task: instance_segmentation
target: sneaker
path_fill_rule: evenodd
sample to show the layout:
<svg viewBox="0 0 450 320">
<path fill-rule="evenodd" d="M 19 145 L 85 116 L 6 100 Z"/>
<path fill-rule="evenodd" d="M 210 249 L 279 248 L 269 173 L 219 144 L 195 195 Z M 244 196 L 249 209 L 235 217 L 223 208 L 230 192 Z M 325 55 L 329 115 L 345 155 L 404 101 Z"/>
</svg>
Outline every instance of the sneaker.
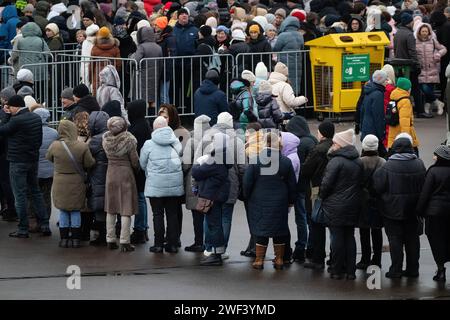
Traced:
<svg viewBox="0 0 450 320">
<path fill-rule="evenodd" d="M 208 257 L 212 255 L 213 253 L 209 251 L 208 251 L 205 249 L 203 253 L 204 256 Z"/>
<path fill-rule="evenodd" d="M 225 254 L 224 252 L 221 256 L 222 260 L 226 260 L 229 259 L 229 254 L 225 252 Z"/>
<path fill-rule="evenodd" d="M 9 237 L 16 238 L 29 238 L 29 234 L 27 233 L 21 233 L 17 231 L 11 233 L 10 232 Z"/>
<path fill-rule="evenodd" d="M 444 107 L 445 105 L 442 101 L 438 100 L 437 101 L 436 99 L 435 104 L 437 107 L 437 113 L 439 116 L 443 115 L 444 111 Z"/>
<path fill-rule="evenodd" d="M 151 247 L 150 247 L 149 251 L 153 253 L 163 253 L 163 247 L 161 246 L 153 246 Z"/>
<path fill-rule="evenodd" d="M 223 262 L 222 261 L 221 254 L 212 254 L 210 255 L 205 257 L 201 260 L 200 265 L 203 266 L 222 266 Z"/>
</svg>

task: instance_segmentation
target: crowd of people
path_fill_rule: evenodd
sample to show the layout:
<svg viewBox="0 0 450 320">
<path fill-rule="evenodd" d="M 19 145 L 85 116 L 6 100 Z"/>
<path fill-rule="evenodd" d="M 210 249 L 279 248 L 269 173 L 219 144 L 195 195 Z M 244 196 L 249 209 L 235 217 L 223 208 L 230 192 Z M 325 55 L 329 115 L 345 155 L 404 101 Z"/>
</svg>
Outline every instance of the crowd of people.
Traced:
<svg viewBox="0 0 450 320">
<path fill-rule="evenodd" d="M 235 203 L 243 200 L 249 227 L 249 244 L 240 254 L 254 259 L 253 268 L 263 270 L 269 239 L 273 239 L 275 269 L 282 269 L 294 261 L 314 270 L 324 270 L 326 255 L 326 228 L 330 233 L 330 258 L 327 262 L 332 278 L 354 280 L 356 269 L 364 270 L 370 265 L 382 265 L 383 227 L 389 240 L 391 263 L 386 278 L 419 277 L 420 236 L 425 228 L 437 267 L 436 281 L 446 281 L 445 264 L 450 258 L 450 146 L 443 144 L 435 149 L 435 163 L 427 170 L 419 156 L 419 141 L 414 128 L 414 110 L 417 117 L 429 117 L 434 105 L 440 115 L 444 112 L 443 98 L 435 95 L 434 84 L 444 85 L 438 60 L 446 67 L 448 11 L 443 3 L 418 5 L 417 1 L 384 1 L 357 2 L 316 0 L 266 3 L 210 2 L 203 6 L 195 1 L 164 4 L 144 2 L 144 11 L 136 2 L 126 2 L 113 14 L 108 4 L 81 3 L 87 36 L 80 48 L 91 47 L 91 56 L 120 57 L 124 49 L 136 59 L 154 55 L 183 56 L 202 54 L 208 49 L 229 52 L 269 52 L 303 46 L 303 38 L 337 32 L 384 31 L 391 37 L 397 20 L 398 28 L 385 55 L 412 59 L 415 63 L 409 78 L 396 76 L 393 67 L 388 64 L 373 73 L 363 88 L 357 107 L 356 128 L 336 133 L 332 121 L 321 122 L 316 136 L 311 133 L 306 119 L 295 112 L 308 100 L 291 86 L 292 76 L 299 77 L 289 56 L 273 65 L 263 59 L 243 65 L 241 75 L 229 84 L 233 97 L 230 102 L 221 87 L 223 70 L 205 67 L 204 77 L 194 75 L 200 84 L 193 89 L 195 118 L 191 132 L 181 125 L 176 99 L 159 105 L 156 119 L 145 118 L 153 99 L 128 101 L 120 94 L 119 64 L 104 65 L 74 88 L 61 88 L 60 95 L 64 112 L 56 130 L 49 127 L 50 110 L 33 98 L 33 89 L 41 79 L 29 69 L 19 67 L 16 84 L 1 89 L 0 134 L 0 195 L 3 220 L 19 221 L 18 229 L 8 236 L 15 238 L 28 238 L 31 231 L 50 237 L 50 217 L 56 207 L 61 248 L 80 248 L 86 240 L 92 245 L 129 252 L 148 241 L 148 213 L 152 213 L 154 239 L 150 251 L 155 254 L 179 252 L 184 206 L 192 212 L 194 232 L 192 245 L 185 247 L 186 251 L 204 253 L 200 265 L 220 266 L 227 257 Z M 29 29 L 35 42 L 42 36 L 36 15 L 45 1 L 39 1 L 32 16 L 28 15 L 22 29 L 24 40 Z M 51 24 L 43 24 L 47 39 L 41 46 L 58 46 L 57 29 Z M 1 32 L 13 30 L 4 14 L 16 11 L 17 2 L 3 8 Z M 65 4 L 52 3 L 47 20 L 63 17 Z M 295 216 L 297 235 L 294 245 L 288 219 L 291 210 Z M 359 228 L 362 253 L 361 260 L 357 263 L 355 228 Z M 176 78 L 160 84 L 161 94 L 167 97 L 167 86 L 178 84 Z M 355 141 L 359 130 L 363 150 L 357 150 Z M 443 16 L 445 20 L 435 33 L 435 21 Z M 422 90 L 427 102 L 421 107 Z M 74 34 L 83 41 L 83 31 Z M 402 269 L 406 251 L 406 269 Z"/>
</svg>

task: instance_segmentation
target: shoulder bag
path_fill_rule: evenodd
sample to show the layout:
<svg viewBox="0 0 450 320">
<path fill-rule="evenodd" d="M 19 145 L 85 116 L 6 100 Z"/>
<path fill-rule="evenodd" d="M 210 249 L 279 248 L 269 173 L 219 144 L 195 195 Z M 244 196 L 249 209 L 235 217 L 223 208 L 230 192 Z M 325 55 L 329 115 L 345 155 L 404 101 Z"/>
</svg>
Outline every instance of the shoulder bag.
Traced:
<svg viewBox="0 0 450 320">
<path fill-rule="evenodd" d="M 61 144 L 62 144 L 70 159 L 74 167 L 78 174 L 82 177 L 84 182 L 86 186 L 86 197 L 90 197 L 92 189 L 87 175 L 84 170 L 80 167 L 78 163 L 75 159 L 72 153 L 65 142 L 61 140 Z"/>
</svg>

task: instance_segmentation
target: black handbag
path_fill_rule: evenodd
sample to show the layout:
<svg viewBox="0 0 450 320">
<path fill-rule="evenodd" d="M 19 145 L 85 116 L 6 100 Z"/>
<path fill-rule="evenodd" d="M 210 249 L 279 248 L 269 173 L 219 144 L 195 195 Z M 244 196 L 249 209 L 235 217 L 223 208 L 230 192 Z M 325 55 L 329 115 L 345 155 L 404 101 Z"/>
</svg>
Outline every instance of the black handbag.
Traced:
<svg viewBox="0 0 450 320">
<path fill-rule="evenodd" d="M 86 187 L 86 197 L 89 198 L 92 194 L 92 187 L 90 183 L 87 175 L 84 170 L 80 167 L 78 163 L 75 159 L 72 153 L 65 142 L 61 140 L 61 143 L 69 156 L 70 159 L 74 167 L 77 172 L 83 179 L 84 183 Z"/>
</svg>

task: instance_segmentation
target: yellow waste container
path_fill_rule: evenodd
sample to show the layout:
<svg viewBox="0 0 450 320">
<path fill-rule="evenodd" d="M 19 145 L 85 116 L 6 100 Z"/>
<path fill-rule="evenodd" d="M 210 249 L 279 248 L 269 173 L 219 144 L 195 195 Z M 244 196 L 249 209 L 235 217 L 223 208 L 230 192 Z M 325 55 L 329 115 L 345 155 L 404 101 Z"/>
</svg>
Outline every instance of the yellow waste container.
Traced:
<svg viewBox="0 0 450 320">
<path fill-rule="evenodd" d="M 328 112 L 337 113 L 354 112 L 361 90 L 363 84 L 368 80 L 375 70 L 381 69 L 384 62 L 385 48 L 390 42 L 384 32 L 364 32 L 362 33 L 344 33 L 327 35 L 310 41 L 304 44 L 310 47 L 310 59 L 312 66 L 312 73 L 314 110 L 318 112 Z"/>
</svg>

